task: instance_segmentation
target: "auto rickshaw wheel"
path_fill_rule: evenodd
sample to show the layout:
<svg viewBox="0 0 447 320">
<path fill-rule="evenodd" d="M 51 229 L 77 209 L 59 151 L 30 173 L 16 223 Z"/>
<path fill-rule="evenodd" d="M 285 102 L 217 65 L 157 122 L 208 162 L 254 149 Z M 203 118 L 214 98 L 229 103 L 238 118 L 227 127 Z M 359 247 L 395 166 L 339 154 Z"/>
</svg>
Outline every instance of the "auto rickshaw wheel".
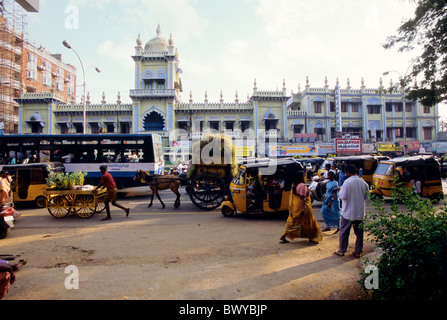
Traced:
<svg viewBox="0 0 447 320">
<path fill-rule="evenodd" d="M 45 208 L 46 206 L 47 199 L 45 197 L 41 196 L 40 196 L 36 198 L 34 202 L 37 207 L 40 208 Z"/>
<path fill-rule="evenodd" d="M 379 200 L 383 199 L 383 196 L 377 193 L 370 193 L 370 199 L 373 200 Z"/>
<path fill-rule="evenodd" d="M 235 212 L 236 211 L 231 208 L 231 207 L 224 205 L 221 210 L 223 216 L 228 217 L 233 216 Z"/>
<path fill-rule="evenodd" d="M 430 200 L 434 203 L 438 203 L 443 199 L 443 195 L 440 193 L 435 193 L 430 196 Z"/>
</svg>

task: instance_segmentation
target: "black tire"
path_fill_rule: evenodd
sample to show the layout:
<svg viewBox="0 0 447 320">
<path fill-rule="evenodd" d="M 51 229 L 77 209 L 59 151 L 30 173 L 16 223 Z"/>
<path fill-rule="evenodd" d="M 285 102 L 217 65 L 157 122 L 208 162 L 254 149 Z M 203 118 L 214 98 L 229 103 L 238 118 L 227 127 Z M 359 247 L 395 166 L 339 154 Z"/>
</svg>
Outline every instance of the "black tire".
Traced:
<svg viewBox="0 0 447 320">
<path fill-rule="evenodd" d="M 36 207 L 40 208 L 44 208 L 46 207 L 46 203 L 47 201 L 45 197 L 41 196 L 40 196 L 36 198 L 34 202 L 36 206 Z"/>
<path fill-rule="evenodd" d="M 383 196 L 379 194 L 375 193 L 370 193 L 369 198 L 372 200 L 379 200 L 383 199 Z"/>
<path fill-rule="evenodd" d="M 210 172 L 206 172 L 197 176 L 192 179 L 190 184 L 189 193 L 190 198 L 194 205 L 201 209 L 206 210 L 212 210 L 217 208 L 221 205 L 224 200 L 227 190 L 224 179 L 218 175 Z"/>
<path fill-rule="evenodd" d="M 231 207 L 224 205 L 221 210 L 222 215 L 226 217 L 230 217 L 234 215 L 235 212 Z"/>
<path fill-rule="evenodd" d="M 0 239 L 4 239 L 7 235 L 8 231 L 9 228 L 3 224 L 6 224 L 2 221 L 1 223 L 0 221 L 1 226 L 0 227 Z"/>
<path fill-rule="evenodd" d="M 430 200 L 434 203 L 438 203 L 444 198 L 442 194 L 438 193 L 437 193 L 430 195 Z"/>
</svg>

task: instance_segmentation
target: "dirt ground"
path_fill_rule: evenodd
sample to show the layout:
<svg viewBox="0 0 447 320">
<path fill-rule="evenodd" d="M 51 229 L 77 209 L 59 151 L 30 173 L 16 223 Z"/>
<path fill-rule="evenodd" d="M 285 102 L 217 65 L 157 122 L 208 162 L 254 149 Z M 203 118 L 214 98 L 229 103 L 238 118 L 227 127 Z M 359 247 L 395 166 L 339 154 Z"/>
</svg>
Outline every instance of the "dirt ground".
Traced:
<svg viewBox="0 0 447 320">
<path fill-rule="evenodd" d="M 114 209 L 114 220 L 100 223 L 100 216 L 85 220 L 74 217 L 66 217 L 64 223 L 43 214 L 34 216 L 32 225 L 18 220 L 16 227 L 0 244 L 0 253 L 17 255 L 16 262 L 20 259 L 26 259 L 29 263 L 17 272 L 17 280 L 4 300 L 202 300 L 355 300 L 367 298 L 358 283 L 361 261 L 351 256 L 355 238 L 351 233 L 349 252 L 343 257 L 333 255 L 338 246 L 338 236 L 326 231 L 323 243 L 315 245 L 304 239 L 297 239 L 287 244 L 281 244 L 277 241 L 284 227 L 285 218 L 275 219 L 261 219 L 241 217 L 225 218 L 218 213 L 176 214 L 164 215 L 136 213 L 127 218 Z M 79 276 L 79 289 L 67 288 L 67 278 L 74 275 L 69 266 L 75 266 Z M 365 242 L 364 255 L 374 251 L 373 244 Z"/>
</svg>

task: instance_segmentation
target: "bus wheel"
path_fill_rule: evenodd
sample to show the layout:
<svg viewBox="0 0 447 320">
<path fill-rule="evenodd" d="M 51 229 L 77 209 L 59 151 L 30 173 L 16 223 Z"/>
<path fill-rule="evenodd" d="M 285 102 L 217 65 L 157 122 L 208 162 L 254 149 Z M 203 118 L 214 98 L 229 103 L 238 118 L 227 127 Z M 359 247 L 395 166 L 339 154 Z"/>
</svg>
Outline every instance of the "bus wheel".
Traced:
<svg viewBox="0 0 447 320">
<path fill-rule="evenodd" d="M 222 207 L 221 212 L 223 216 L 228 217 L 233 216 L 234 214 L 234 210 L 230 207 L 225 205 L 223 206 Z"/>
<path fill-rule="evenodd" d="M 45 197 L 39 196 L 41 197 L 36 198 L 35 201 L 35 205 L 39 208 L 45 208 L 46 206 L 46 201 L 47 201 Z"/>
</svg>

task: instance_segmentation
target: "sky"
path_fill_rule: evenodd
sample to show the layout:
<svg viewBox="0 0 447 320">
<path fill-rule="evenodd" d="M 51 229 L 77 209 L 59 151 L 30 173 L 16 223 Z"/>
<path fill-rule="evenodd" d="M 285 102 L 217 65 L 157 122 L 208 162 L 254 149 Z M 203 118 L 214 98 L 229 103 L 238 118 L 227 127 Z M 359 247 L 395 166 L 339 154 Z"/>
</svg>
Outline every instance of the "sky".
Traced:
<svg viewBox="0 0 447 320">
<path fill-rule="evenodd" d="M 82 73 L 79 61 L 74 52 L 63 47 L 62 41 L 67 40 L 80 56 L 86 70 L 86 86 L 93 103 L 100 103 L 104 91 L 107 103 L 116 103 L 118 91 L 123 102 L 130 103 L 129 90 L 134 88 L 135 65 L 131 57 L 135 53 L 136 39 L 140 33 L 144 44 L 156 36 L 157 25 L 161 26 L 162 36 L 169 39 L 171 33 L 178 52 L 183 72 L 181 76 L 183 87 L 182 102 L 189 101 L 191 91 L 194 102 L 204 102 L 206 90 L 209 102 L 219 102 L 221 91 L 225 102 L 233 102 L 237 91 L 240 102 L 245 102 L 248 95 L 252 95 L 255 78 L 258 90 L 265 91 L 282 90 L 284 80 L 288 94 L 305 88 L 307 76 L 311 87 L 324 87 L 326 76 L 329 87 L 335 87 L 337 79 L 342 87 L 346 87 L 348 77 L 352 88 L 360 88 L 363 77 L 366 88 L 378 88 L 381 77 L 386 87 L 392 79 L 395 84 L 399 79 L 399 73 L 393 72 L 388 76 L 382 76 L 384 71 L 395 70 L 404 75 L 417 52 L 401 53 L 395 48 L 386 50 L 382 47 L 388 36 L 395 35 L 402 22 L 414 15 L 415 5 L 412 1 L 402 0 L 177 0 L 40 0 L 40 13 L 29 13 L 27 20 L 27 34 L 35 45 L 44 47 L 52 53 L 61 53 L 64 62 L 74 65 L 78 71 L 78 102 L 82 93 Z M 101 73 L 96 73 L 94 67 L 101 69 Z"/>
</svg>

